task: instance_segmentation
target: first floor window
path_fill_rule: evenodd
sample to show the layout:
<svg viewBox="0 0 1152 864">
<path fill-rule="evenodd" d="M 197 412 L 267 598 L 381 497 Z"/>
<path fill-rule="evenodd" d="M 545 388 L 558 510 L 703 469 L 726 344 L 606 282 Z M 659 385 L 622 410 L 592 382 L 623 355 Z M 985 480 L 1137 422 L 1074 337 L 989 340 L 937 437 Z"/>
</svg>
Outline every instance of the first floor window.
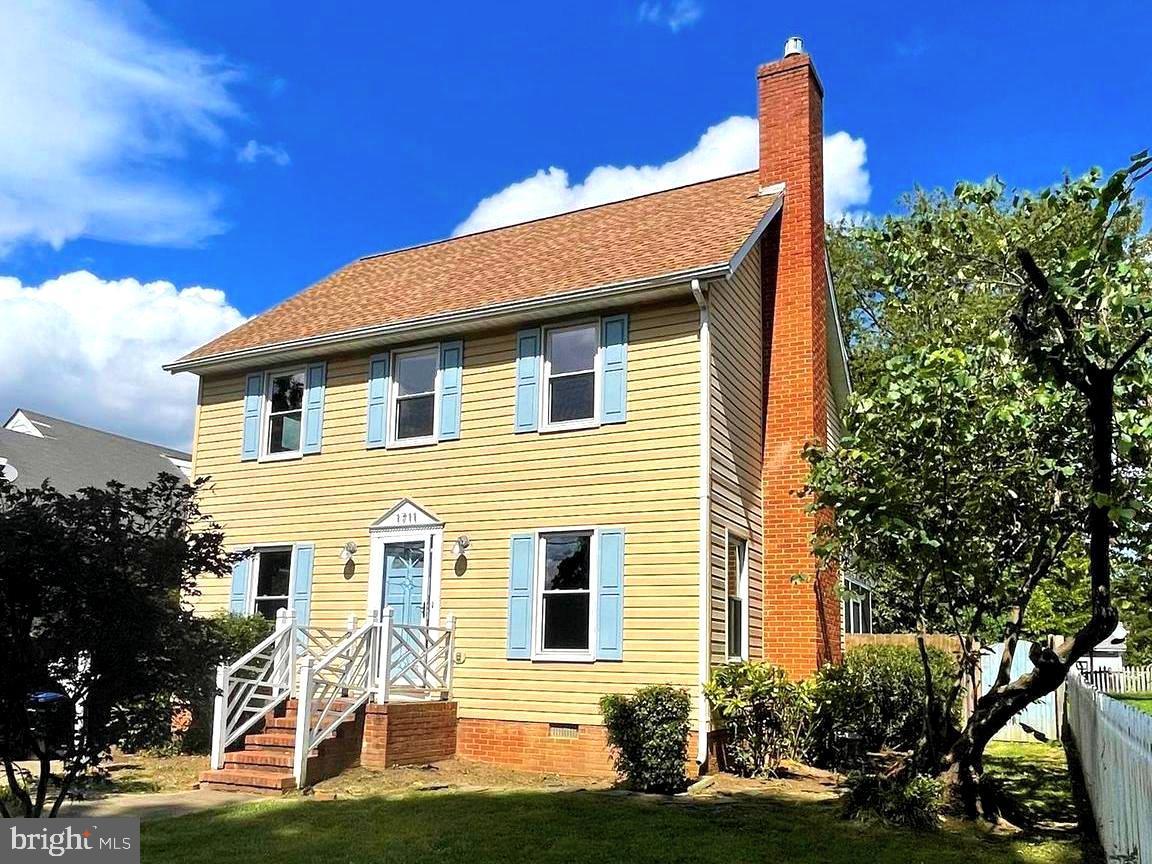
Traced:
<svg viewBox="0 0 1152 864">
<path fill-rule="evenodd" d="M 292 552 L 290 548 L 282 549 L 260 549 L 256 556 L 255 565 L 255 580 L 252 612 L 274 621 L 278 611 L 287 608 L 289 604 Z"/>
<path fill-rule="evenodd" d="M 540 645 L 543 652 L 585 653 L 591 651 L 592 575 L 591 559 L 592 532 L 566 532 L 541 535 L 538 579 L 541 595 Z"/>
<path fill-rule="evenodd" d="M 598 327 L 595 322 L 546 330 L 545 359 L 545 425 L 560 426 L 585 423 L 596 419 L 597 360 L 599 349 Z"/>
<path fill-rule="evenodd" d="M 844 580 L 843 597 L 843 626 L 846 633 L 866 634 L 873 633 L 872 590 L 861 583 L 847 578 Z"/>
<path fill-rule="evenodd" d="M 729 533 L 727 543 L 727 562 L 726 566 L 727 594 L 727 651 L 730 659 L 744 659 L 746 654 L 745 609 L 747 590 L 747 540 Z"/>
<path fill-rule="evenodd" d="M 264 455 L 290 455 L 300 452 L 303 402 L 306 378 L 304 370 L 270 373 L 267 383 L 267 413 Z"/>
<path fill-rule="evenodd" d="M 439 368 L 439 348 L 434 347 L 395 352 L 393 356 L 394 382 L 393 428 L 395 441 L 414 443 L 434 438 L 437 377 Z"/>
</svg>

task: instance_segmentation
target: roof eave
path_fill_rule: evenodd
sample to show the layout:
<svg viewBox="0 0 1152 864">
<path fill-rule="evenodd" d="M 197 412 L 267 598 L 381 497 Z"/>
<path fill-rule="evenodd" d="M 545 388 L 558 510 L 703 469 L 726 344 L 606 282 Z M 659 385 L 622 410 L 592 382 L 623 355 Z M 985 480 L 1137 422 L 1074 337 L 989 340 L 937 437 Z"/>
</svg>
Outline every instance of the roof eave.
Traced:
<svg viewBox="0 0 1152 864">
<path fill-rule="evenodd" d="M 690 291 L 691 280 L 726 277 L 730 275 L 734 259 L 652 277 L 596 286 L 544 297 L 537 297 L 448 312 L 271 344 L 238 349 L 200 357 L 184 358 L 161 367 L 172 374 L 188 371 L 199 374 L 280 362 L 304 356 L 374 348 L 389 343 L 415 340 L 455 330 L 489 327 L 547 317 L 562 309 L 566 314 L 582 311 L 580 306 L 620 300 L 653 299 Z"/>
</svg>

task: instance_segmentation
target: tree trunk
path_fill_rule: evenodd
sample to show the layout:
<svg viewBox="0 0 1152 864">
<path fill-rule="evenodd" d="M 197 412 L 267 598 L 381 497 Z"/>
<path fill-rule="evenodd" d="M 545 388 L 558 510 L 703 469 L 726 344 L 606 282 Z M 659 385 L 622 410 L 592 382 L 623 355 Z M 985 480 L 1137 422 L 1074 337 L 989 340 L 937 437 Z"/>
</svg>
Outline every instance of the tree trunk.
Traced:
<svg viewBox="0 0 1152 864">
<path fill-rule="evenodd" d="M 994 803 L 984 799 L 981 786 L 984 750 L 988 742 L 1014 716 L 1030 704 L 1056 690 L 1076 662 L 1106 638 L 1117 626 L 1117 614 L 1111 603 L 1110 550 L 1112 527 L 1108 512 L 1113 480 L 1114 373 L 1110 370 L 1091 369 L 1087 378 L 1088 418 L 1092 435 L 1092 500 L 1087 519 L 1092 614 L 1090 620 L 1071 638 L 1055 649 L 1033 643 L 1029 656 L 1034 669 L 1016 679 L 1003 684 L 1003 675 L 977 702 L 964 729 L 941 763 L 941 773 L 954 774 L 967 814 L 972 817 L 997 815 Z"/>
</svg>

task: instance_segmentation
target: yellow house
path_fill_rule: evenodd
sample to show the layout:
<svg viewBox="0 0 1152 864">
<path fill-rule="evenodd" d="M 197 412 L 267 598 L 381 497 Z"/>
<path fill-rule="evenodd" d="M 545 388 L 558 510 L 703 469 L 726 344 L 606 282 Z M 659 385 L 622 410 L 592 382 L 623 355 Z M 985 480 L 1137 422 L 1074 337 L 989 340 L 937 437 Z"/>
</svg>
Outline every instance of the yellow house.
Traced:
<svg viewBox="0 0 1152 864">
<path fill-rule="evenodd" d="M 287 788 L 356 761 L 384 765 L 454 753 L 518 766 L 573 773 L 610 770 L 597 702 L 602 695 L 660 682 L 684 687 L 699 701 L 693 755 L 705 764 L 709 717 L 699 687 L 713 665 L 737 658 L 768 658 L 802 675 L 841 650 L 840 601 L 832 575 L 817 572 L 807 546 L 813 518 L 795 494 L 804 479 L 801 445 L 834 437 L 848 381 L 823 241 L 822 88 L 808 56 L 792 44 L 785 58 L 758 70 L 761 141 L 759 170 L 362 259 L 166 367 L 200 377 L 193 475 L 210 478 L 201 501 L 235 548 L 251 551 L 229 580 L 204 579 L 196 609 L 279 617 L 277 633 L 251 656 L 222 671 L 213 770 L 203 780 L 229 788 Z"/>
</svg>

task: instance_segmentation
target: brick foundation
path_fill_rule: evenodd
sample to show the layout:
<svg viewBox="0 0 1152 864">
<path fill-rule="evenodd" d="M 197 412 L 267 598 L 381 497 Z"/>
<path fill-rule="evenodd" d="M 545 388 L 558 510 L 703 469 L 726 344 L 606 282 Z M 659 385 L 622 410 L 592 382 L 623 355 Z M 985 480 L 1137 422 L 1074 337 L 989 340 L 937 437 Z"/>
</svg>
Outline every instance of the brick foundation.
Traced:
<svg viewBox="0 0 1152 864">
<path fill-rule="evenodd" d="M 360 765 L 370 768 L 385 768 L 398 765 L 424 764 L 450 758 L 457 752 L 457 705 L 454 701 L 421 702 L 392 702 L 385 704 L 369 704 L 366 711 Z"/>
<path fill-rule="evenodd" d="M 570 729 L 552 730 L 552 724 L 540 722 L 493 720 L 466 718 L 459 720 L 457 734 L 457 755 L 478 761 L 528 771 L 576 776 L 615 777 L 604 727 L 592 724 L 581 724 L 576 727 L 576 737 L 557 737 L 557 733 L 571 735 Z M 695 753 L 697 736 L 695 732 L 690 732 L 688 751 L 690 758 L 686 766 L 689 777 L 695 777 L 700 770 L 690 755 Z"/>
</svg>

